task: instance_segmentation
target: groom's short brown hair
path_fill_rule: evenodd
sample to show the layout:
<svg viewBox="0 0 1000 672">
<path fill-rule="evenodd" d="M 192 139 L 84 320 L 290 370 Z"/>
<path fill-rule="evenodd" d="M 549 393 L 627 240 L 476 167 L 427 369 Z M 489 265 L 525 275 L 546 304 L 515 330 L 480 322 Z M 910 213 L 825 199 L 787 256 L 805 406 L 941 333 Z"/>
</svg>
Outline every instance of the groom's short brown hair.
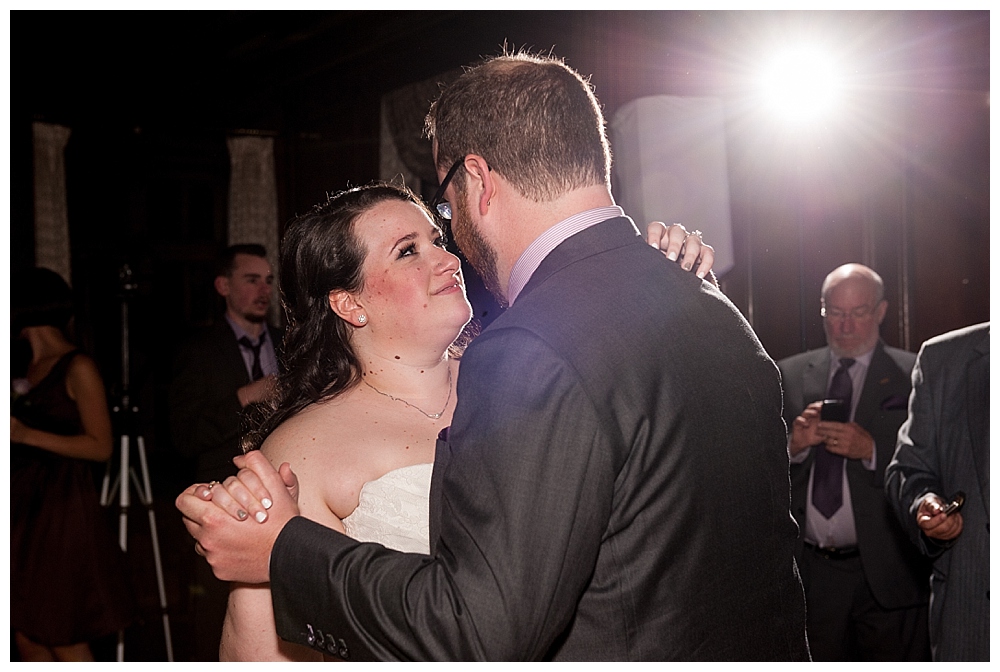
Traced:
<svg viewBox="0 0 1000 672">
<path fill-rule="evenodd" d="M 468 70 L 442 92 L 426 116 L 426 132 L 437 144 L 437 164 L 445 169 L 468 153 L 480 155 L 524 196 L 536 201 L 550 200 L 568 191 L 587 186 L 608 185 L 611 159 L 602 112 L 590 84 L 574 70 L 555 57 L 517 53 L 496 57 Z M 462 189 L 465 183 L 462 170 L 455 177 L 456 188 Z"/>
</svg>

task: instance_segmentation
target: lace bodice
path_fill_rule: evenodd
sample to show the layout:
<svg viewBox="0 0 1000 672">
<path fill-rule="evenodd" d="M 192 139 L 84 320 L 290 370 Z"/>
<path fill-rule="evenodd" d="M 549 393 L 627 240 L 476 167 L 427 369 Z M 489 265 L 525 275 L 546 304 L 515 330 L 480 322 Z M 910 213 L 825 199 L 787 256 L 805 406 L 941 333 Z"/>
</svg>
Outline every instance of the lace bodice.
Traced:
<svg viewBox="0 0 1000 672">
<path fill-rule="evenodd" d="M 429 494 L 433 464 L 427 463 L 404 467 L 388 472 L 378 479 L 364 484 L 359 497 L 359 505 L 343 522 L 347 535 L 359 541 L 379 543 L 389 548 L 401 551 L 425 554 L 429 552 Z"/>
</svg>

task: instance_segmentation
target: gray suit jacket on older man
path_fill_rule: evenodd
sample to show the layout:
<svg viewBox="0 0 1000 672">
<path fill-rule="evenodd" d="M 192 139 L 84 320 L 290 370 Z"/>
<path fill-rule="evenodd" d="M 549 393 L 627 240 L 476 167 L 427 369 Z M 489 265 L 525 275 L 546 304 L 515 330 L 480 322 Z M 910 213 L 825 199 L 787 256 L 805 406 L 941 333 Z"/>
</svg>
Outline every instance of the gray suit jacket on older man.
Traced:
<svg viewBox="0 0 1000 672">
<path fill-rule="evenodd" d="M 883 609 L 898 609 L 927 603 L 929 564 L 912 546 L 884 495 L 884 472 L 895 450 L 898 429 L 906 417 L 906 401 L 910 391 L 910 375 L 915 358 L 913 353 L 886 346 L 880 340 L 874 349 L 853 420 L 870 434 L 875 442 L 876 466 L 874 471 L 865 470 L 860 460 L 847 460 L 846 471 L 853 511 L 858 546 L 864 573 L 873 596 Z M 808 404 L 826 397 L 831 359 L 829 346 L 783 359 L 778 364 L 782 372 L 785 419 L 789 426 Z M 805 530 L 808 481 L 814 461 L 814 450 L 803 463 L 791 465 L 792 511 L 801 529 Z M 801 536 L 796 552 L 804 553 Z"/>
<path fill-rule="evenodd" d="M 989 634 L 989 541 L 989 323 L 984 323 L 931 338 L 921 347 L 913 373 L 913 390 L 909 404 L 909 417 L 900 429 L 895 457 L 885 473 L 886 492 L 901 521 L 918 547 L 934 560 L 930 617 L 932 654 L 935 660 L 987 661 L 990 657 Z M 961 513 L 965 524 L 960 537 L 949 542 L 937 542 L 925 536 L 916 524 L 914 502 L 930 491 L 946 498 L 958 491 L 965 491 L 966 501 Z"/>
<path fill-rule="evenodd" d="M 545 258 L 516 302 L 473 342 L 464 355 L 458 386 L 459 399 L 449 436 L 439 444 L 431 497 L 431 556 L 405 554 L 358 542 L 302 518 L 292 519 L 278 537 L 271 558 L 271 591 L 280 636 L 355 659 L 760 660 L 807 660 L 803 593 L 794 561 L 795 526 L 789 512 L 788 465 L 778 371 L 739 312 L 715 287 L 684 271 L 644 243 L 630 219 L 616 217 L 570 237 Z"/>
</svg>

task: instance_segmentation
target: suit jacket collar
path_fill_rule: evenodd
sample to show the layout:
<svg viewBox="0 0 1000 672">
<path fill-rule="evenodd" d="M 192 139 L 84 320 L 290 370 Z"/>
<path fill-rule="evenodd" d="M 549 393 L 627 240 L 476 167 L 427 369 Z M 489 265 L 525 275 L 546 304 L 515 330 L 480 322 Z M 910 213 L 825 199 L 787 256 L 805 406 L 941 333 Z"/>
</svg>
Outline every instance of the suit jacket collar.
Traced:
<svg viewBox="0 0 1000 672">
<path fill-rule="evenodd" d="M 826 398 L 830 364 L 830 349 L 828 346 L 811 352 L 803 377 L 803 400 L 820 400 Z"/>
<path fill-rule="evenodd" d="M 616 217 L 590 227 L 568 238 L 557 246 L 540 264 L 518 296 L 518 302 L 522 301 L 532 290 L 561 269 L 579 260 L 604 251 L 642 242 L 641 235 L 629 217 Z"/>
</svg>

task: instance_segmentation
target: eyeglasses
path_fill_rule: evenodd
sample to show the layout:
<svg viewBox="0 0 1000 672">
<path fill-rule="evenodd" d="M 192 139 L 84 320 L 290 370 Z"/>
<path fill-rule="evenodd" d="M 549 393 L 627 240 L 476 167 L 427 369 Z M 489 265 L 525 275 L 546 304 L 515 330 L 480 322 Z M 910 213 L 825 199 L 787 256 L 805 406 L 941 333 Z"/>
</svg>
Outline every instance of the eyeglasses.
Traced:
<svg viewBox="0 0 1000 672">
<path fill-rule="evenodd" d="M 821 310 L 821 316 L 835 322 L 843 322 L 849 317 L 857 322 L 865 319 L 874 314 L 875 306 L 861 306 L 848 311 L 844 311 L 836 309 L 827 310 L 824 306 Z"/>
<path fill-rule="evenodd" d="M 449 184 L 459 167 L 463 164 L 465 157 L 461 157 L 450 168 L 430 202 L 429 206 L 432 211 L 436 211 L 444 220 L 452 220 L 452 211 L 450 203 L 443 200 L 445 192 Z"/>
</svg>

